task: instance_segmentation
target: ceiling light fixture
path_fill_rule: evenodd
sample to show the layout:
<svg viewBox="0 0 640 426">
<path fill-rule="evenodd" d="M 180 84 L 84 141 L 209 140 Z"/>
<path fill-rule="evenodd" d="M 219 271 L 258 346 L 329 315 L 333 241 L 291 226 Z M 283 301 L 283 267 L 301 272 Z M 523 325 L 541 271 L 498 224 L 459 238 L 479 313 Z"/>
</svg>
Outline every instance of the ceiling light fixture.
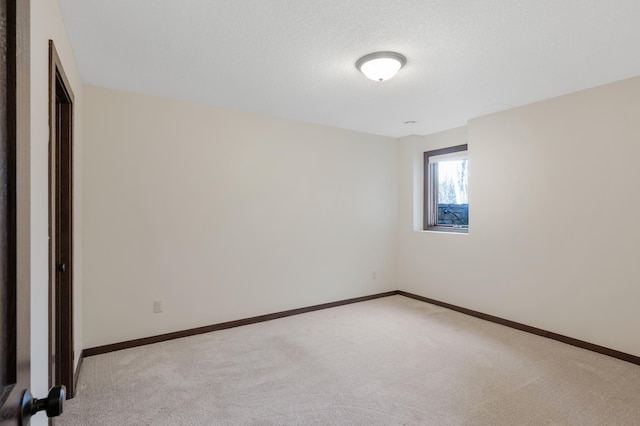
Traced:
<svg viewBox="0 0 640 426">
<path fill-rule="evenodd" d="M 406 58 L 399 53 L 386 51 L 388 52 L 377 52 L 366 55 L 359 59 L 356 63 L 356 67 L 368 78 L 375 81 L 383 81 L 392 78 L 406 63 Z"/>
</svg>

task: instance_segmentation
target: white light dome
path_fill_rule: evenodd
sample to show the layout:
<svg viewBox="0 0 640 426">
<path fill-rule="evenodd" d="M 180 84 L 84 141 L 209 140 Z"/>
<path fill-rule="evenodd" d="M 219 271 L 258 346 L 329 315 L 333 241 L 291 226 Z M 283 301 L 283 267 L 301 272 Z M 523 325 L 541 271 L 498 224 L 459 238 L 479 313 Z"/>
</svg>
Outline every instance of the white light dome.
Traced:
<svg viewBox="0 0 640 426">
<path fill-rule="evenodd" d="M 359 59 L 356 63 L 356 67 L 368 78 L 375 81 L 383 81 L 392 78 L 406 63 L 406 59 L 403 55 L 393 52 L 377 52 L 365 56 Z"/>
</svg>

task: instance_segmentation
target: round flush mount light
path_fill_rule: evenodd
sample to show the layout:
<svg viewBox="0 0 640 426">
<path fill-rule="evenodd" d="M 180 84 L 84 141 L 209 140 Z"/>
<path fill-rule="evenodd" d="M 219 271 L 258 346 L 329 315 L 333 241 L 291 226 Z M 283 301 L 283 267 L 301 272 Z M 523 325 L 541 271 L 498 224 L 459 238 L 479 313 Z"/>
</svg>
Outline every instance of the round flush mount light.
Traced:
<svg viewBox="0 0 640 426">
<path fill-rule="evenodd" d="M 406 63 L 406 58 L 399 53 L 385 51 L 387 52 L 377 52 L 366 55 L 359 59 L 356 63 L 356 67 L 368 78 L 375 81 L 383 81 L 392 78 Z"/>
</svg>

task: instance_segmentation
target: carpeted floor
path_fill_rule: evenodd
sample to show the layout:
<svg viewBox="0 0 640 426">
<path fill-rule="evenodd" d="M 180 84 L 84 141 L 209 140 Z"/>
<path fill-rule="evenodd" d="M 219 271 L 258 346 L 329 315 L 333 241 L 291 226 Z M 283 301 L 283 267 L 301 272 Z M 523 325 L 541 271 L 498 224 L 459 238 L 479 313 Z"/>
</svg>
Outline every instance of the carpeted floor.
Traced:
<svg viewBox="0 0 640 426">
<path fill-rule="evenodd" d="M 640 425 L 640 366 L 515 330 L 401 296 L 393 296 L 242 327 L 85 358 L 75 399 L 68 401 L 57 425 L 446 425 Z"/>
</svg>

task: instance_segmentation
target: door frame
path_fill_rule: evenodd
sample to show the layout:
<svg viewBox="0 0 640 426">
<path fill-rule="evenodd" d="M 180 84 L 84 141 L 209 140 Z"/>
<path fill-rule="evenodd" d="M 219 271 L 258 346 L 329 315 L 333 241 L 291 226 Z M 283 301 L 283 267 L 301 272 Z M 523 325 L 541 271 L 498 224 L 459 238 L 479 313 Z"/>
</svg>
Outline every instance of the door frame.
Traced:
<svg viewBox="0 0 640 426">
<path fill-rule="evenodd" d="M 73 291 L 73 124 L 74 96 L 58 55 L 53 40 L 49 40 L 49 356 L 49 386 L 64 384 L 67 390 L 67 398 L 72 398 L 75 394 L 74 372 Z M 58 266 L 61 261 L 59 253 L 61 243 L 65 244 L 64 249 L 69 255 L 65 263 L 65 270 L 59 271 Z M 58 230 L 60 225 L 66 227 L 68 234 L 67 240 L 58 241 Z M 58 206 L 60 198 L 67 201 Z M 60 207 L 65 211 L 59 216 Z"/>
<path fill-rule="evenodd" d="M 8 307 L 1 321 L 5 327 L 8 351 L 0 362 L 5 363 L 5 377 L 0 382 L 0 424 L 18 424 L 23 396 L 31 381 L 30 308 L 31 301 L 30 254 L 30 114 L 30 1 L 7 0 L 6 42 L 7 68 L 6 82 L 2 82 L 4 89 L 3 94 L 7 95 L 6 114 L 1 119 L 6 120 L 7 136 L 5 153 L 9 167 L 6 174 L 6 179 L 0 185 L 7 193 L 7 203 L 1 206 L 8 221 L 3 226 L 8 238 L 8 250 L 1 256 L 6 256 L 8 263 L 7 279 L 0 283 L 5 289 L 7 298 L 1 301 Z"/>
</svg>

